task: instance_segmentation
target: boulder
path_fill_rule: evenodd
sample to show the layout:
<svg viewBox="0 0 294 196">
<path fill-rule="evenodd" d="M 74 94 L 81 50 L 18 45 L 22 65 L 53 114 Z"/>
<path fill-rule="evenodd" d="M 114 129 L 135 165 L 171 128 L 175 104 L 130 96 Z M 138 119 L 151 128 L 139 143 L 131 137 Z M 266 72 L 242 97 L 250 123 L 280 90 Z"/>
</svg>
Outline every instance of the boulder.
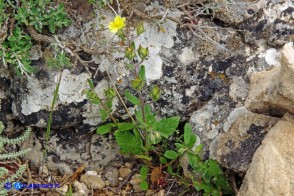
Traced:
<svg viewBox="0 0 294 196">
<path fill-rule="evenodd" d="M 264 137 L 267 133 L 275 124 L 279 119 L 277 118 L 255 113 L 250 112 L 243 107 L 234 110 L 230 115 L 226 124 L 225 128 L 231 123 L 229 130 L 225 133 L 220 135 L 218 141 L 216 157 L 217 161 L 221 163 L 224 167 L 240 172 L 244 172 L 247 170 L 252 159 L 252 157 L 255 151 L 261 143 Z"/>
<path fill-rule="evenodd" d="M 268 113 L 274 116 L 281 116 L 288 111 L 294 114 L 294 91 L 293 87 L 294 79 L 294 58 L 293 54 L 294 52 L 293 43 L 290 42 L 283 47 L 281 53 L 280 66 L 279 64 L 273 67 L 271 70 L 267 71 L 258 72 L 252 75 L 250 79 L 250 88 L 249 95 L 244 105 L 251 111 L 259 113 Z"/>
<path fill-rule="evenodd" d="M 294 169 L 294 116 L 286 115 L 271 129 L 263 141 L 260 147 L 256 151 L 253 158 L 242 185 L 237 196 L 260 195 L 272 196 L 281 195 L 286 195 L 288 196 L 293 195 L 294 189 L 293 183 Z"/>
</svg>

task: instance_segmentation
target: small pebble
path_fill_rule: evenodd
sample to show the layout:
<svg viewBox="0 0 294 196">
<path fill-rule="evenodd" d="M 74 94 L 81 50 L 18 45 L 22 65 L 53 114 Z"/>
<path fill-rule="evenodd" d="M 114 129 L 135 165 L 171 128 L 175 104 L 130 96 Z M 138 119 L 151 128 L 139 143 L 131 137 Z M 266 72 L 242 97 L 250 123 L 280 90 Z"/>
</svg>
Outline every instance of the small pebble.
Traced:
<svg viewBox="0 0 294 196">
<path fill-rule="evenodd" d="M 126 162 L 125 165 L 125 167 L 132 169 L 134 164 L 132 163 Z"/>
<path fill-rule="evenodd" d="M 82 174 L 80 181 L 81 179 L 81 182 L 85 183 L 86 186 L 90 189 L 97 189 L 99 190 L 105 187 L 105 183 L 100 177 L 93 175 L 84 174 L 83 176 Z"/>
<path fill-rule="evenodd" d="M 89 190 L 85 184 L 83 183 L 77 182 L 79 181 L 74 181 L 73 185 L 75 190 L 77 191 L 75 193 L 79 194 L 88 195 L 90 191 Z"/>
<path fill-rule="evenodd" d="M 119 176 L 123 178 L 127 177 L 131 172 L 131 169 L 129 168 L 125 168 L 123 167 L 119 169 Z"/>
<path fill-rule="evenodd" d="M 39 176 L 43 177 L 43 178 L 48 176 L 49 175 L 49 171 L 47 167 L 46 166 L 43 166 L 39 167 Z"/>
</svg>

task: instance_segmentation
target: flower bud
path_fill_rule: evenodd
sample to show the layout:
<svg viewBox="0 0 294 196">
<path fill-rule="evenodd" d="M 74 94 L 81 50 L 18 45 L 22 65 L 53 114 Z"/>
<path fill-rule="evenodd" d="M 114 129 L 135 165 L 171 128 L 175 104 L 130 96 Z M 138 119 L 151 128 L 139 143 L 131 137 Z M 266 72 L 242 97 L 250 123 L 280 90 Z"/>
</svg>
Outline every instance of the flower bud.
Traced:
<svg viewBox="0 0 294 196">
<path fill-rule="evenodd" d="M 138 54 L 139 56 L 142 60 L 145 59 L 149 54 L 148 46 L 147 48 L 145 48 L 140 45 L 138 49 Z"/>
</svg>

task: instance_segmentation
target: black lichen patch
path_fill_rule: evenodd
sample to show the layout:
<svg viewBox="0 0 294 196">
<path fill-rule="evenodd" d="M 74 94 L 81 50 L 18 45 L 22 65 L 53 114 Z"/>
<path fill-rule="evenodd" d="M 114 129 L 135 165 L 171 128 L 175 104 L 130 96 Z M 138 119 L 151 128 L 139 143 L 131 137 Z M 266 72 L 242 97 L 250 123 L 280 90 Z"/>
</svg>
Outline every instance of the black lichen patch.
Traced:
<svg viewBox="0 0 294 196">
<path fill-rule="evenodd" d="M 6 93 L 6 94 L 5 98 L 1 99 L 0 106 L 0 121 L 2 121 L 6 126 L 6 118 L 8 114 L 12 114 L 11 105 L 12 107 L 12 99 L 10 94 L 9 94 L 11 83 L 12 82 L 8 79 L 4 77 L 0 77 L 0 92 L 2 92 Z"/>
<path fill-rule="evenodd" d="M 238 168 L 241 168 L 248 167 L 256 150 L 260 145 L 267 132 L 265 130 L 264 132 L 264 127 L 258 126 L 252 124 L 249 129 L 248 131 L 247 129 L 248 138 L 243 141 L 239 143 L 238 147 L 235 147 L 238 145 L 233 142 L 229 140 L 225 145 L 229 148 L 233 150 L 226 154 L 221 157 L 222 162 L 226 165 L 229 165 L 231 169 L 238 170 Z"/>
<path fill-rule="evenodd" d="M 255 33 L 262 32 L 264 29 L 267 23 L 267 19 L 263 19 L 265 20 L 261 20 L 257 25 L 257 26 L 254 27 L 253 30 Z"/>
<path fill-rule="evenodd" d="M 74 108 L 82 108 L 85 104 L 87 101 L 86 99 L 85 101 L 77 103 L 70 103 L 69 105 L 60 107 L 56 110 L 53 113 L 52 125 L 50 126 L 54 129 L 59 128 L 67 128 L 75 126 L 82 123 L 85 118 L 83 117 L 82 116 L 80 112 L 75 112 Z M 22 122 L 22 123 L 27 124 L 33 125 L 38 123 L 38 122 L 43 119 L 46 123 L 49 115 L 49 111 L 45 110 L 40 110 L 40 111 L 27 115 L 20 114 L 20 118 Z"/>
</svg>

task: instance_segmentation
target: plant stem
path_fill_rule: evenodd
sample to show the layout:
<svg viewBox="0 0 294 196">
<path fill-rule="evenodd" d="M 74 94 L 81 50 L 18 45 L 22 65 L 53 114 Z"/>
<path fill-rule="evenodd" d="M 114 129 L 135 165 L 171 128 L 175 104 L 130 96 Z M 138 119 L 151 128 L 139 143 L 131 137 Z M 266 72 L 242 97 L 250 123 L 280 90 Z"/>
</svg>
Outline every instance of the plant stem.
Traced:
<svg viewBox="0 0 294 196">
<path fill-rule="evenodd" d="M 107 75 L 111 82 L 114 89 L 117 94 L 119 99 L 123 105 L 123 106 L 125 109 L 128 115 L 131 119 L 134 124 L 136 124 L 135 120 L 134 119 L 130 113 L 126 105 L 125 104 L 125 103 L 122 98 L 117 88 L 116 87 L 114 82 L 110 76 L 108 72 L 109 71 L 106 71 Z"/>
<path fill-rule="evenodd" d="M 58 97 L 59 87 L 61 82 L 62 76 L 62 72 L 60 72 L 60 73 L 57 84 L 56 88 L 55 88 L 53 100 L 51 104 L 50 112 L 47 123 L 47 128 L 45 136 L 45 148 L 43 152 L 43 165 L 47 156 L 48 148 L 48 146 L 49 139 L 51 132 L 51 127 L 53 115 L 53 111 L 55 103 Z"/>
</svg>

